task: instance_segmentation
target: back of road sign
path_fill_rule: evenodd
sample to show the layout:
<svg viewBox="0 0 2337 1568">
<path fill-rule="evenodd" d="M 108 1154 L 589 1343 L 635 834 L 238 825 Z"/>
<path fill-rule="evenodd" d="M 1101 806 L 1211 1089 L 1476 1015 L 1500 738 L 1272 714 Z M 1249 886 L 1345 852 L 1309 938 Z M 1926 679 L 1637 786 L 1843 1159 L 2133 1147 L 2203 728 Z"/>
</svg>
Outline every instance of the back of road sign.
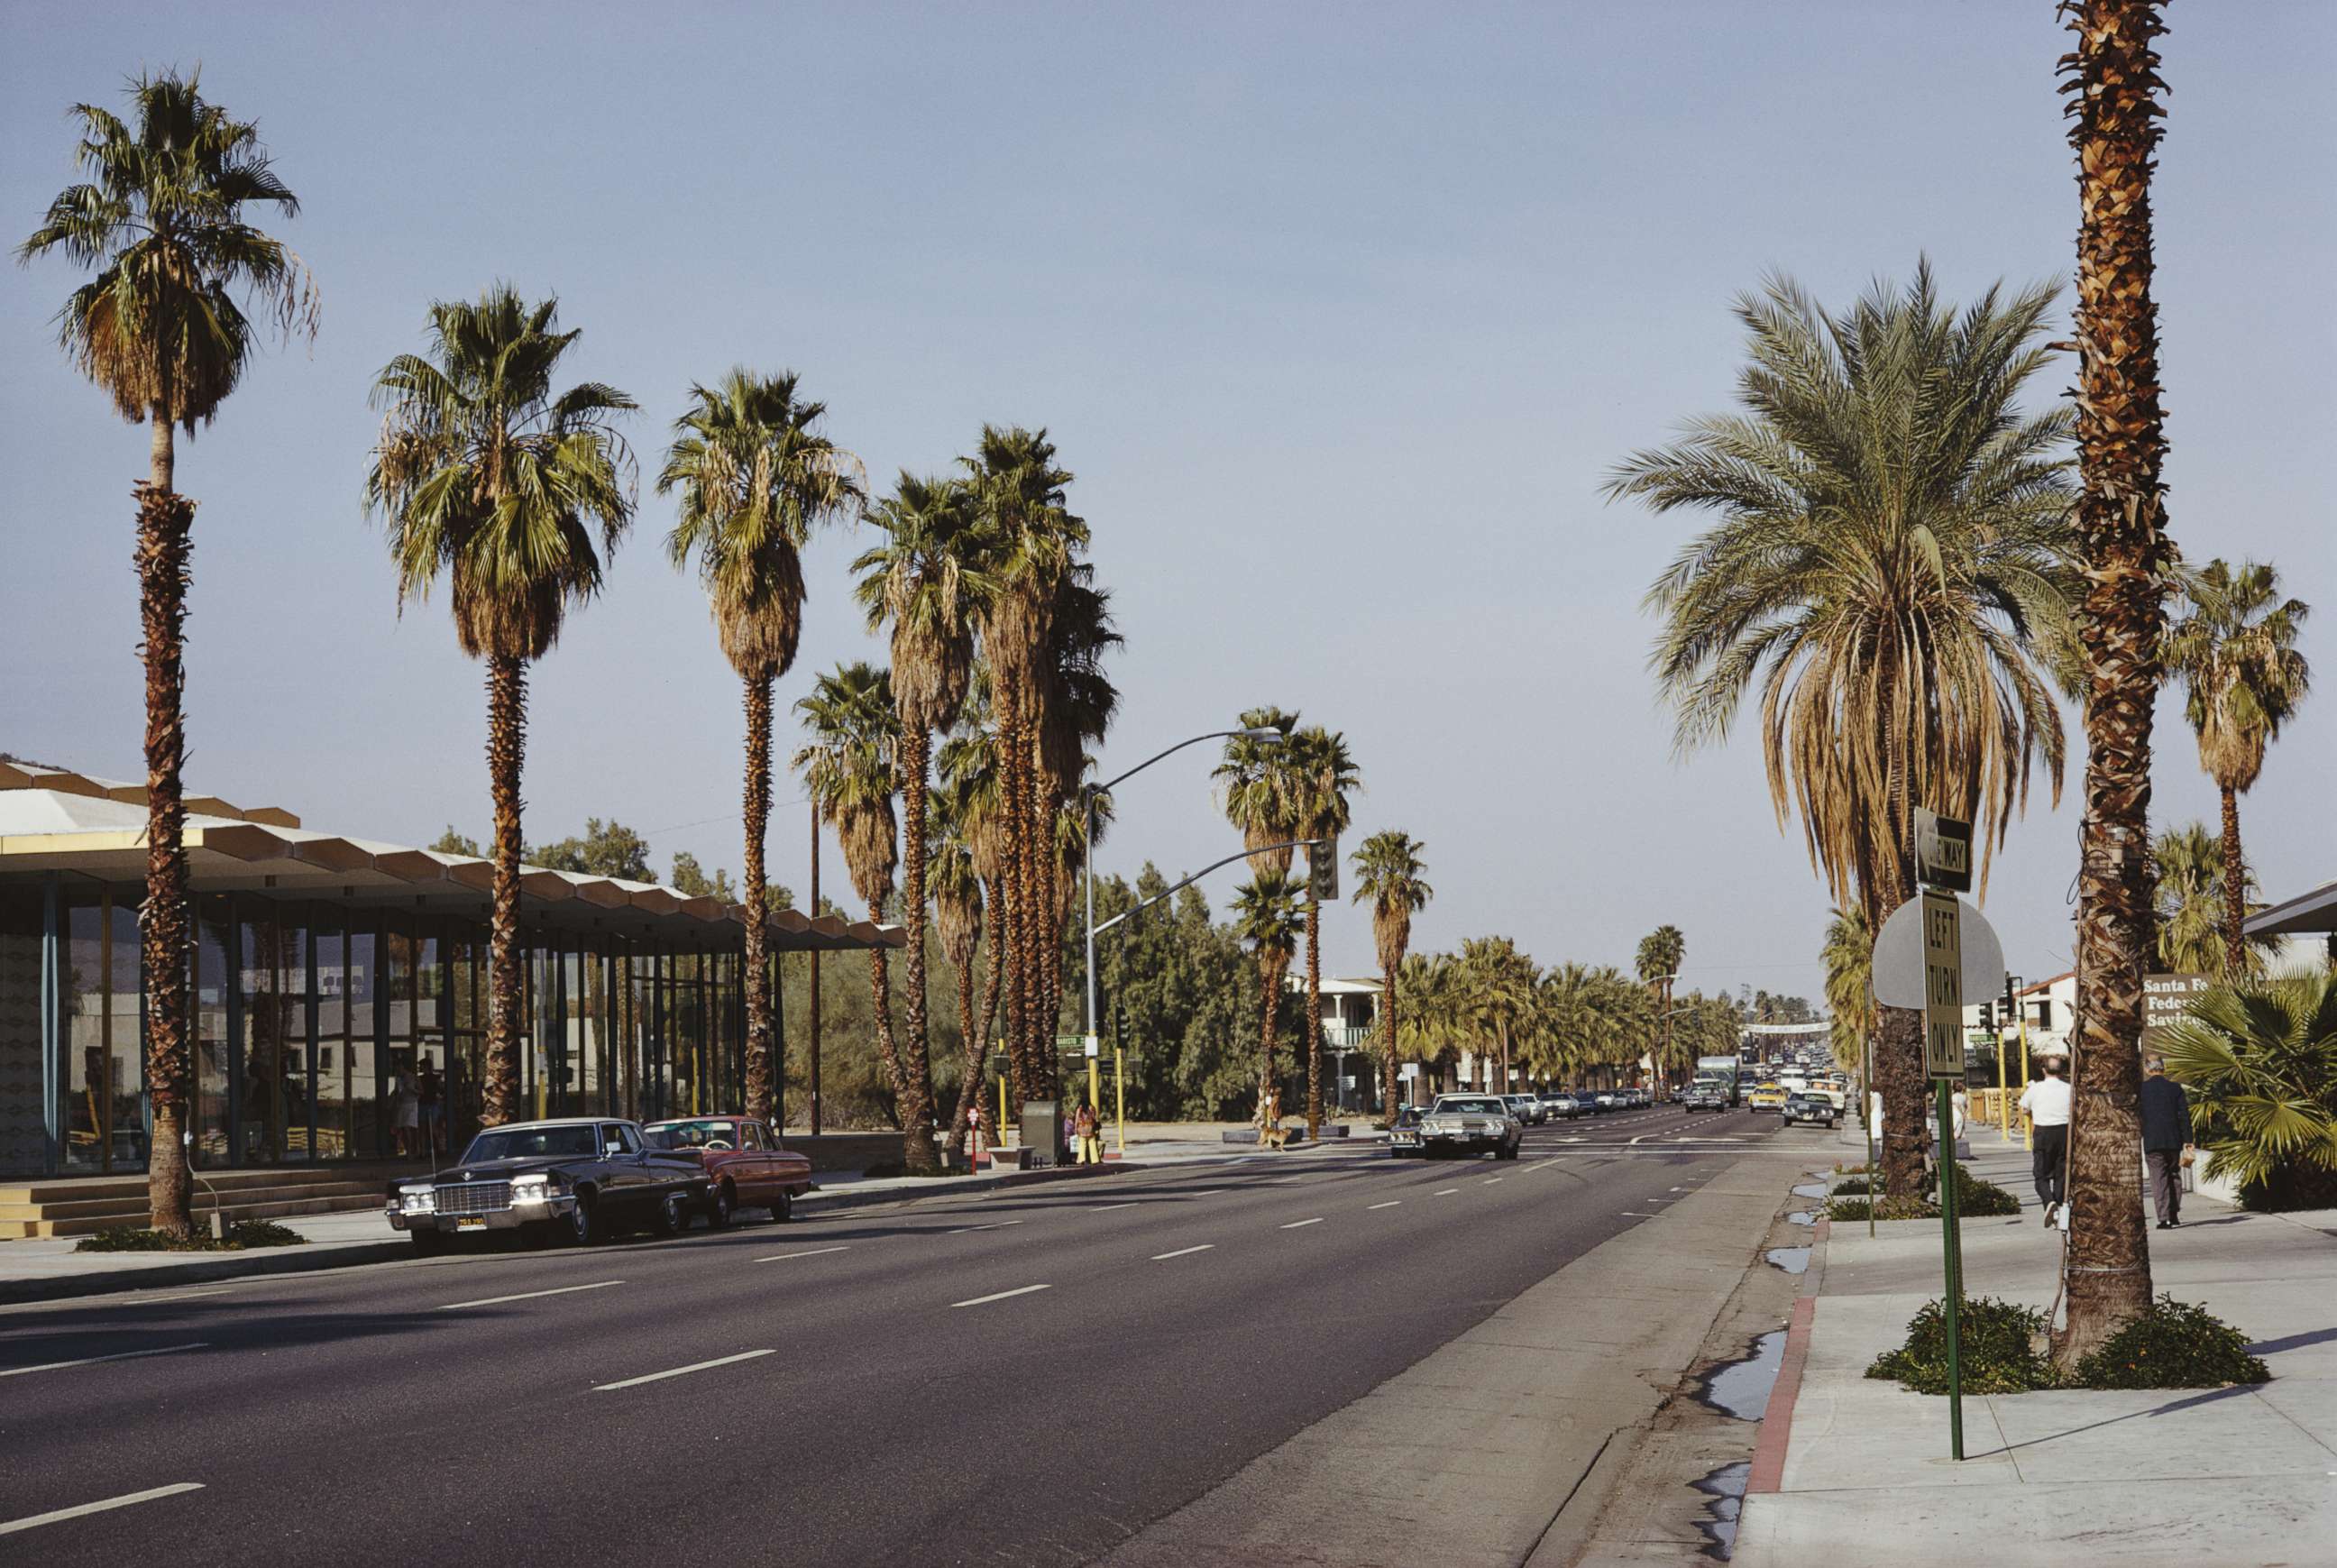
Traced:
<svg viewBox="0 0 2337 1568">
<path fill-rule="evenodd" d="M 1876 936 L 1872 960 L 1872 991 L 1876 1002 L 1887 1006 L 1929 1011 L 1931 1000 L 1925 976 L 1923 901 L 1918 897 L 1903 904 L 1885 920 Z M 2005 976 L 2001 946 L 1986 917 L 1967 901 L 1957 900 L 1961 995 L 1973 997 L 1992 996 L 2002 989 Z"/>
</svg>

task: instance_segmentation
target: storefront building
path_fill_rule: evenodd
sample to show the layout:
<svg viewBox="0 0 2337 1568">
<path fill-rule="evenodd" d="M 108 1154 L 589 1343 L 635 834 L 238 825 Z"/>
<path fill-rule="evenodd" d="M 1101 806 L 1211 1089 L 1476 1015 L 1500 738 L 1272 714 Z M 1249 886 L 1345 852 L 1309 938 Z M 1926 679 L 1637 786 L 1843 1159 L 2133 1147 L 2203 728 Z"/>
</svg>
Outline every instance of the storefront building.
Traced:
<svg viewBox="0 0 2337 1568">
<path fill-rule="evenodd" d="M 458 1150 L 478 1125 L 486 1019 L 490 863 L 484 859 L 305 830 L 290 813 L 190 796 L 186 835 L 196 936 L 187 956 L 196 1009 L 191 1154 L 198 1170 L 389 1159 L 427 1152 L 435 1104 L 438 1147 Z M 145 997 L 137 915 L 143 890 L 146 815 L 142 788 L 0 762 L 0 1177 L 134 1172 L 145 1169 L 152 1124 L 142 1050 Z M 644 1119 L 739 1107 L 744 1085 L 743 909 L 644 883 L 530 867 L 523 872 L 523 1020 L 521 1083 L 527 1115 L 609 1114 Z M 900 929 L 787 911 L 770 916 L 770 952 L 778 952 L 900 946 Z"/>
</svg>

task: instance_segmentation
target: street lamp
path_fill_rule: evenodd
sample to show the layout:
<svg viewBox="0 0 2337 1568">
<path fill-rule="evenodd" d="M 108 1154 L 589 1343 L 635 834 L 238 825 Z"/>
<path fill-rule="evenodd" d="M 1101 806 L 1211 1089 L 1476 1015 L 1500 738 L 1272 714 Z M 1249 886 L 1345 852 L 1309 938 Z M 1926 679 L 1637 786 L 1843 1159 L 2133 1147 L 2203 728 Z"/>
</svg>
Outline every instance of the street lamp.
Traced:
<svg viewBox="0 0 2337 1568">
<path fill-rule="evenodd" d="M 1095 798 L 1178 751 L 1206 740 L 1237 738 L 1263 744 L 1277 744 L 1287 739 L 1283 730 L 1274 726 L 1254 726 L 1199 734 L 1171 746 L 1109 780 L 1082 786 L 1084 821 L 1082 847 L 1085 917 L 1085 1027 L 1082 1042 L 1083 1052 L 1097 1046 L 1098 991 L 1095 956 L 1095 927 L 1092 854 Z"/>
</svg>

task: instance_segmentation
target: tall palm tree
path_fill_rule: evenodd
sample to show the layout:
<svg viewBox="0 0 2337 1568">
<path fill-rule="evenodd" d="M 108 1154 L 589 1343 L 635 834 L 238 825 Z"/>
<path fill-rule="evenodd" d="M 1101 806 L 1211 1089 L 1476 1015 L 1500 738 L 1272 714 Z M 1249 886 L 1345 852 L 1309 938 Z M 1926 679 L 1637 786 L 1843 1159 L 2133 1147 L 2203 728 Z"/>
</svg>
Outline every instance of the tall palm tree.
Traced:
<svg viewBox="0 0 2337 1568">
<path fill-rule="evenodd" d="M 428 353 L 396 357 L 376 377 L 373 402 L 387 411 L 364 493 L 367 511 L 384 516 L 401 603 L 425 597 L 444 574 L 460 648 L 488 664 L 488 761 L 494 822 L 490 1017 L 481 1122 L 496 1126 L 517 1113 L 523 1021 L 518 926 L 526 667 L 554 646 L 567 612 L 592 599 L 632 514 L 631 456 L 612 420 L 637 405 L 621 391 L 592 381 L 555 392 L 552 379 L 580 331 L 558 331 L 556 299 L 531 305 L 500 284 L 474 302 L 435 302 L 429 309 Z"/>
<path fill-rule="evenodd" d="M 1259 974 L 1261 1017 L 1261 1097 L 1272 1091 L 1279 1083 L 1276 1054 L 1278 1010 L 1282 988 L 1303 927 L 1298 906 L 1304 889 L 1285 872 L 1270 870 L 1257 875 L 1238 888 L 1232 906 L 1234 934 L 1256 956 Z"/>
<path fill-rule="evenodd" d="M 1296 789 L 1299 837 L 1327 841 L 1309 848 L 1310 867 L 1317 856 L 1336 858 L 1335 840 L 1351 823 L 1350 795 L 1361 789 L 1360 775 L 1342 734 L 1315 725 L 1293 732 L 1282 750 Z M 1322 1044 L 1319 939 L 1321 906 L 1310 890 L 1305 907 L 1308 1048 L 1308 1139 L 1319 1139 L 1322 1116 Z"/>
<path fill-rule="evenodd" d="M 963 1084 L 953 1122 L 963 1124 L 975 1095 L 998 1011 L 1004 965 L 1001 924 L 1008 853 L 995 733 L 990 724 L 987 669 L 978 660 L 966 702 L 951 734 L 938 750 L 940 814 L 951 833 L 963 841 L 986 907 L 989 949 L 970 1076 Z M 1010 1090 L 1018 1105 L 1023 1098 L 1019 1061 L 1010 1049 L 1004 1062 Z"/>
<path fill-rule="evenodd" d="M 1862 907 L 1854 904 L 1833 908 L 1822 946 L 1821 959 L 1824 968 L 1824 995 L 1829 1014 L 1831 1048 L 1837 1064 L 1860 1063 L 1861 1094 L 1866 1093 L 1864 1054 L 1876 1025 L 1876 1010 L 1872 989 L 1873 930 Z M 1862 1120 L 1867 1102 L 1862 1098 Z"/>
<path fill-rule="evenodd" d="M 63 190 L 16 253 L 21 264 L 55 250 L 94 275 L 71 294 L 56 318 L 60 345 L 129 423 L 151 425 L 149 477 L 134 488 L 140 507 L 136 553 L 145 672 L 148 865 L 141 923 L 147 989 L 146 1072 L 153 1123 L 149 1166 L 151 1225 L 181 1236 L 191 1230 L 189 1170 L 183 1140 L 191 1090 L 192 1015 L 186 958 L 191 939 L 183 838 L 183 629 L 194 503 L 175 492 L 175 432 L 211 422 L 249 364 L 265 324 L 313 336 L 318 317 L 315 287 L 296 255 L 243 219 L 246 204 L 271 203 L 284 217 L 298 215 L 298 201 L 276 174 L 253 122 L 239 122 L 200 94 L 199 74 L 134 78 L 126 89 L 136 125 L 89 103 L 73 109 L 82 132 L 74 160 L 90 179 Z M 259 322 L 244 314 L 243 303 L 259 306 Z"/>
<path fill-rule="evenodd" d="M 1685 937 L 1677 926 L 1666 923 L 1640 941 L 1636 956 L 1636 967 L 1639 979 L 1655 992 L 1662 1006 L 1659 1026 L 1661 1045 L 1656 1054 L 1667 1072 L 1675 1064 L 1670 1061 L 1673 1034 L 1670 1019 L 1674 985 L 1685 956 Z"/>
<path fill-rule="evenodd" d="M 2053 681 L 2066 668 L 2070 607 L 2079 586 L 2069 561 L 2065 407 L 2023 416 L 2014 399 L 2050 355 L 2041 338 L 2054 291 L 2039 286 L 2007 301 L 1994 288 L 1961 314 L 1939 301 L 1928 264 L 1905 290 L 1880 283 L 1844 314 L 1829 314 L 1783 278 L 1737 303 L 1753 361 L 1739 379 L 1741 415 L 1697 419 L 1674 446 L 1630 456 L 1609 484 L 1610 495 L 1640 497 L 1655 510 L 1710 509 L 1722 520 L 1690 544 L 1647 596 L 1664 622 L 1652 657 L 1659 687 L 1676 708 L 1676 745 L 1686 751 L 1723 740 L 1756 681 L 1767 783 L 1780 821 L 1798 810 L 1812 858 L 1838 903 L 1855 903 L 1874 925 L 1914 894 L 1912 808 L 1923 805 L 1975 823 L 1982 842 L 1982 895 L 1990 853 L 2026 799 L 2031 764 L 2041 757 L 2058 796 L 2065 749 Z M 1882 1178 L 1894 1194 L 1920 1189 L 1923 1080 L 1920 1018 L 1908 1009 L 1886 1011 L 1880 1057 L 1887 1112 Z"/>
<path fill-rule="evenodd" d="M 791 765 L 803 778 L 816 808 L 836 829 L 854 887 L 875 922 L 883 922 L 899 858 L 893 798 L 900 727 L 888 671 L 865 662 L 853 662 L 817 677 L 813 691 L 795 705 L 812 739 L 791 758 Z M 869 950 L 871 999 L 879 1059 L 894 1093 L 904 1136 L 904 1169 L 927 1171 L 934 1160 L 929 1085 L 921 1129 L 913 1093 L 899 1059 L 892 1025 L 886 948 L 879 945 Z M 924 1164 L 918 1163 L 918 1143 L 923 1142 Z M 922 942 L 922 928 L 912 938 Z"/>
<path fill-rule="evenodd" d="M 799 555 L 816 524 L 856 513 L 865 501 L 856 460 L 813 428 L 826 413 L 824 404 L 799 398 L 793 371 L 765 378 L 738 367 L 714 387 L 691 386 L 691 409 L 680 417 L 656 487 L 660 495 L 680 491 L 680 517 L 667 542 L 670 557 L 679 568 L 696 556 L 723 652 L 744 687 L 746 747 L 743 792 L 747 1110 L 749 1116 L 770 1120 L 774 1085 L 773 1006 L 768 948 L 765 845 L 771 806 L 772 694 L 774 683 L 792 667 L 799 644 L 805 589 Z"/>
<path fill-rule="evenodd" d="M 1294 855 L 1290 848 L 1267 849 L 1266 846 L 1285 845 L 1297 838 L 1303 807 L 1300 781 L 1287 753 L 1288 739 L 1297 728 L 1299 714 L 1267 706 L 1243 711 L 1239 722 L 1244 730 L 1276 730 L 1281 740 L 1262 740 L 1237 734 L 1227 739 L 1219 766 L 1213 770 L 1229 822 L 1243 832 L 1246 846 L 1253 850 L 1247 864 L 1254 877 L 1271 871 L 1287 873 Z"/>
<path fill-rule="evenodd" d="M 1041 858 L 1043 879 L 1033 906 L 1051 914 L 1041 934 L 1039 1015 L 1051 1036 L 1061 1012 L 1065 934 L 1078 903 L 1085 812 L 1078 798 L 1081 781 L 1093 769 L 1090 749 L 1102 742 L 1118 710 L 1120 693 L 1103 669 L 1105 657 L 1124 642 L 1113 624 L 1110 593 L 1093 586 L 1091 568 L 1080 564 L 1060 582 L 1039 671 L 1041 692 L 1038 787 L 1053 829 L 1054 855 Z M 1109 796 L 1098 796 L 1098 841 L 1110 817 Z"/>
<path fill-rule="evenodd" d="M 952 810 L 953 793 L 945 788 L 934 794 L 934 836 L 929 853 L 927 872 L 934 912 L 934 927 L 944 956 L 955 969 L 962 1054 L 960 1097 L 947 1136 L 952 1149 L 965 1147 L 969 1112 L 983 1110 L 981 1090 L 986 1048 L 977 1024 L 974 970 L 983 934 L 983 889 L 970 847 Z"/>
<path fill-rule="evenodd" d="M 1539 967 L 1505 936 L 1465 939 L 1459 956 L 1467 993 L 1466 1014 L 1482 1037 L 1491 1035 L 1495 1051 L 1479 1050 L 1481 1089 L 1507 1093 L 1513 1038 L 1530 1015 L 1539 975 Z M 1489 1069 L 1498 1059 L 1500 1078 L 1493 1078 Z"/>
<path fill-rule="evenodd" d="M 2080 193 L 2075 331 L 2079 372 L 2074 415 L 2082 486 L 2073 515 L 2085 584 L 2078 622 L 2084 676 L 2085 766 L 2077 945 L 2076 1047 L 2068 1189 L 2067 1324 L 2055 1355 L 2070 1367 L 2151 1303 L 2152 1279 L 2133 1152 L 2138 1140 L 2139 1044 L 2155 897 L 2147 853 L 2154 710 L 2162 678 L 2163 589 L 2169 558 L 2161 472 L 2166 446 L 2159 395 L 2150 180 L 2164 113 L 2155 39 L 2165 30 L 2157 0 L 2074 0 L 2061 8 L 2078 39 L 2061 63 Z"/>
<path fill-rule="evenodd" d="M 975 456 L 960 459 L 982 519 L 985 569 L 997 583 L 978 615 L 980 639 L 991 678 L 1007 859 L 1002 908 L 994 907 L 993 946 L 1004 954 L 1008 1049 L 1017 1066 L 1018 1094 L 1035 1099 L 1054 1099 L 1056 1065 L 1052 1044 L 1053 1019 L 1041 1015 L 1043 856 L 1052 838 L 1054 814 L 1041 788 L 1040 750 L 1048 692 L 1041 671 L 1061 584 L 1076 565 L 1089 537 L 1086 524 L 1068 510 L 1067 489 L 1074 475 L 1058 465 L 1056 450 L 1044 431 L 985 425 Z"/>
<path fill-rule="evenodd" d="M 1394 1115 L 1399 1090 L 1398 975 L 1406 959 L 1413 916 L 1431 901 L 1434 891 L 1425 879 L 1424 844 L 1398 829 L 1386 829 L 1367 837 L 1352 856 L 1356 883 L 1351 902 L 1371 902 L 1375 950 L 1383 978 L 1381 1026 L 1384 1044 L 1385 1103 L 1389 1115 Z"/>
<path fill-rule="evenodd" d="M 2222 794 L 2222 864 L 2236 874 L 2224 877 L 2226 963 L 2232 975 L 2245 972 L 2247 961 L 2244 934 L 2246 874 L 2239 828 L 2238 797 L 2252 789 L 2263 769 L 2267 749 L 2309 691 L 2309 664 L 2294 643 L 2309 606 L 2293 598 L 2280 602 L 2277 573 L 2269 565 L 2245 562 L 2235 571 L 2218 558 L 2184 582 L 2191 612 L 2167 632 L 2164 655 L 2167 671 L 2186 688 L 2186 717 L 2196 733 L 2201 763 Z"/>
<path fill-rule="evenodd" d="M 2162 830 L 2154 841 L 2156 959 L 2160 967 L 2170 972 L 2200 975 L 2234 982 L 2262 975 L 2267 950 L 2278 938 L 2254 939 L 2242 945 L 2240 968 L 2233 969 L 2224 934 L 2227 897 L 2223 842 L 2202 823 L 2195 820 Z M 2246 875 L 2242 891 L 2243 908 L 2255 890 L 2254 877 Z"/>
<path fill-rule="evenodd" d="M 906 1041 L 900 1050 L 905 1089 L 903 1114 L 911 1151 L 909 1171 L 937 1169 L 928 1041 L 924 940 L 931 735 L 953 723 L 964 703 L 972 675 L 975 616 L 992 584 L 980 569 L 975 531 L 978 516 L 968 487 L 956 479 L 919 477 L 904 471 L 893 493 L 872 514 L 887 538 L 856 559 L 856 598 L 866 613 L 869 630 L 891 628 L 892 688 L 900 729 L 895 760 L 903 809 L 903 885 L 904 921 L 913 934 L 907 950 Z"/>
</svg>

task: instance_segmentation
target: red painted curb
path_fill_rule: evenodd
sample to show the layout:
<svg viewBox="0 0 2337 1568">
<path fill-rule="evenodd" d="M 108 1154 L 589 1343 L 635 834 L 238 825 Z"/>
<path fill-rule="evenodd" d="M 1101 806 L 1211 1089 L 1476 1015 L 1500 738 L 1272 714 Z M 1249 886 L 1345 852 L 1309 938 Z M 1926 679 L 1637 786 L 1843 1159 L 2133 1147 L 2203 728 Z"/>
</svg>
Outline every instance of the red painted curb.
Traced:
<svg viewBox="0 0 2337 1568">
<path fill-rule="evenodd" d="M 1790 1436 L 1793 1412 L 1807 1359 L 1815 1297 L 1801 1297 L 1794 1302 L 1779 1371 L 1765 1409 L 1745 1487 L 1748 1494 L 1775 1493 L 1779 1489 Z"/>
</svg>

